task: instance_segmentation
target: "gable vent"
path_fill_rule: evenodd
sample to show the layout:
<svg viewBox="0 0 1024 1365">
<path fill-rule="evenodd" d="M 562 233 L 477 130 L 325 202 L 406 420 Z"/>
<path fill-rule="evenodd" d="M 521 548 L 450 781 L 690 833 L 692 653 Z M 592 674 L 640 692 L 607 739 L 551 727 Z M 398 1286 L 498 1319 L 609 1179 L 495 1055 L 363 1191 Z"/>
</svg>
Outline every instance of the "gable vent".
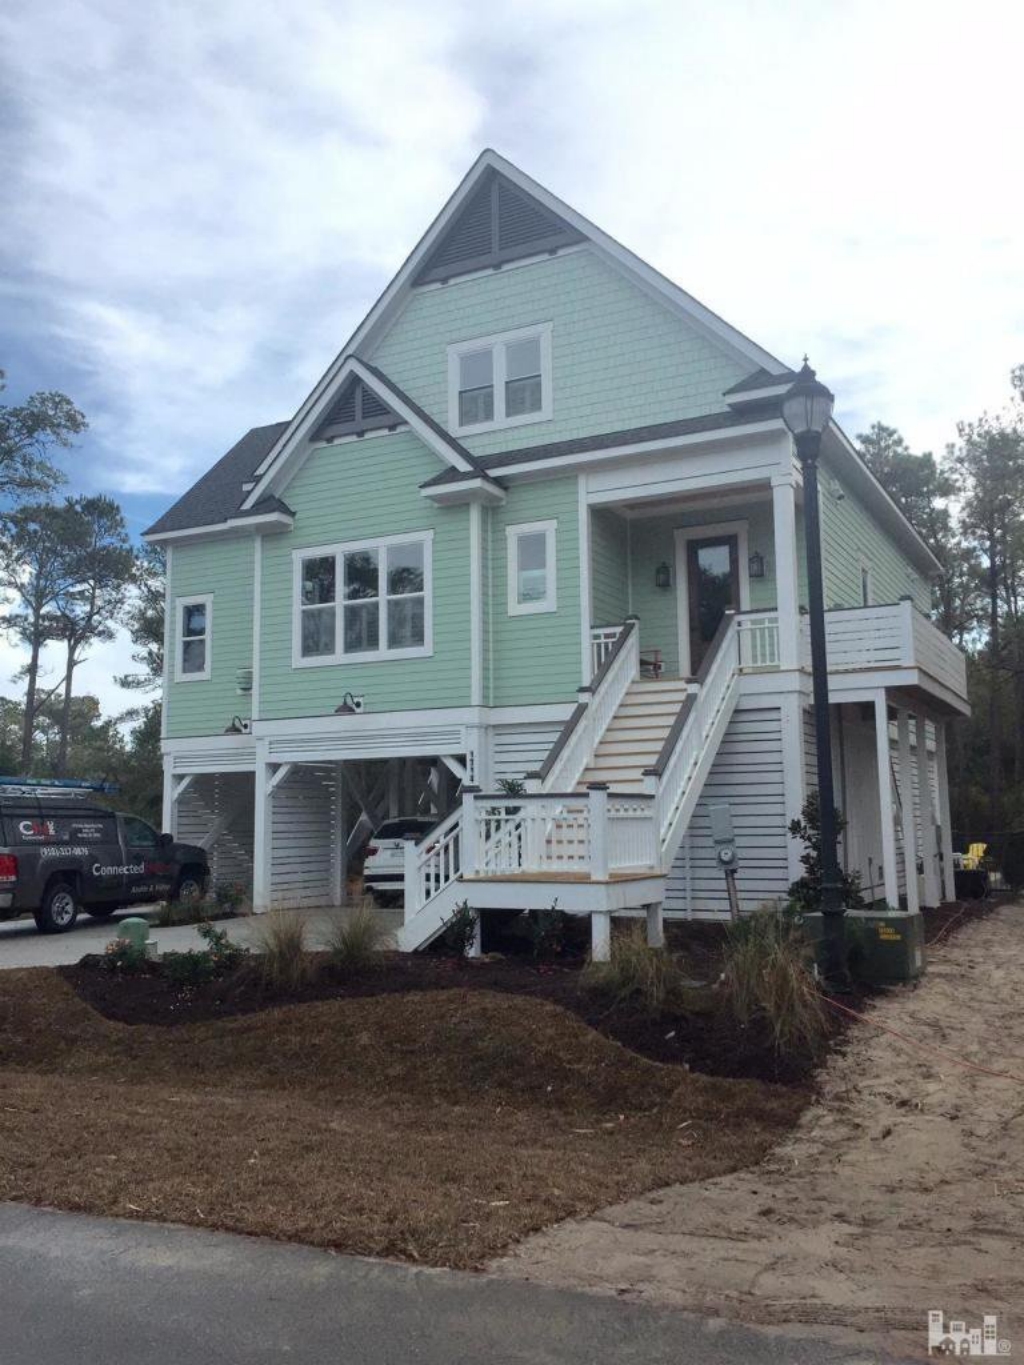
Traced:
<svg viewBox="0 0 1024 1365">
<path fill-rule="evenodd" d="M 467 199 L 443 235 L 415 280 L 416 284 L 446 280 L 458 275 L 490 267 L 494 268 L 513 260 L 557 249 L 583 240 L 583 236 L 566 222 L 497 172 L 490 171 Z"/>
<path fill-rule="evenodd" d="M 312 439 L 317 440 L 342 435 L 361 434 L 367 430 L 398 426 L 404 421 L 372 390 L 356 376 L 352 376 L 345 384 L 321 423 L 314 433 Z"/>
</svg>

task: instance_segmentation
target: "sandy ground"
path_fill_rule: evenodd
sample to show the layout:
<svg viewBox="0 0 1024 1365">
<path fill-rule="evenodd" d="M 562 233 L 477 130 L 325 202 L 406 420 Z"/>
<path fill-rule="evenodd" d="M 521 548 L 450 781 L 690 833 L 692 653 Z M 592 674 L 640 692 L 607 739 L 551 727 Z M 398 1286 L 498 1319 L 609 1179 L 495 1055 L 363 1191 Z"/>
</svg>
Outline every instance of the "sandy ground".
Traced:
<svg viewBox="0 0 1024 1365">
<path fill-rule="evenodd" d="M 669 1187 L 578 1221 L 565 1222 L 532 1237 L 490 1268 L 503 1275 L 606 1292 L 748 1322 L 823 1332 L 914 1357 L 927 1355 L 926 1312 L 934 1308 L 978 1326 L 984 1313 L 999 1314 L 999 1337 L 1011 1340 L 1013 1357 L 1024 1357 L 1024 1082 L 991 1078 L 915 1051 L 867 1023 L 853 1030 L 847 1048 L 828 1062 L 820 1099 L 808 1109 L 791 1136 L 758 1167 L 702 1183 Z M 969 926 L 931 953 L 930 970 L 920 986 L 893 991 L 872 1008 L 869 1017 L 921 1042 L 947 1049 L 980 1065 L 1024 1076 L 1024 906 L 1013 905 Z"/>
</svg>

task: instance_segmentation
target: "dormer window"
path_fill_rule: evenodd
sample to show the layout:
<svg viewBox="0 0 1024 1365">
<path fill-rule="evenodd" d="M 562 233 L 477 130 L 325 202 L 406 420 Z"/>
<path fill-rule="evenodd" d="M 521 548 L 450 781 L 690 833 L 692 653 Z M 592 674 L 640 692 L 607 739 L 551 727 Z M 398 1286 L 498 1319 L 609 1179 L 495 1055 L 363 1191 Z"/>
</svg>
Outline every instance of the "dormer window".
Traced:
<svg viewBox="0 0 1024 1365">
<path fill-rule="evenodd" d="M 459 435 L 547 420 L 552 416 L 551 348 L 551 324 L 547 323 L 494 336 L 476 339 L 449 347 L 449 418 L 451 429 Z"/>
</svg>

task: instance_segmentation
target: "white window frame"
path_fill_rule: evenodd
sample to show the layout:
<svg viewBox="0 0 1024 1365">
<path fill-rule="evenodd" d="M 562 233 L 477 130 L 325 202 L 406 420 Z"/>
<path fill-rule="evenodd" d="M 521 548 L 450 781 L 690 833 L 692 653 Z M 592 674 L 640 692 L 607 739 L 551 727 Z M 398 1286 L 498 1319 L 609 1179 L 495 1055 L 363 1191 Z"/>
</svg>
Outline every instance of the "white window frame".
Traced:
<svg viewBox="0 0 1024 1365">
<path fill-rule="evenodd" d="M 190 682 L 207 681 L 211 678 L 212 666 L 212 632 L 213 594 L 195 594 L 175 597 L 174 653 L 175 663 L 175 682 Z M 183 665 L 184 642 L 186 638 L 183 633 L 183 616 L 185 608 L 201 605 L 205 608 L 205 666 L 201 672 L 184 672 Z M 195 636 L 188 639 L 196 639 L 201 637 Z"/>
<path fill-rule="evenodd" d="M 518 616 L 557 612 L 557 568 L 556 543 L 557 519 L 514 524 L 506 527 L 507 566 L 507 606 L 509 616 Z M 544 598 L 536 602 L 522 603 L 518 602 L 518 541 L 522 536 L 543 533 L 546 539 L 545 553 L 547 573 L 547 588 Z"/>
<path fill-rule="evenodd" d="M 550 321 L 483 337 L 478 337 L 448 345 L 449 429 L 454 435 L 468 435 L 547 421 L 553 417 L 552 362 L 552 323 Z M 506 344 L 536 338 L 540 341 L 541 387 L 542 405 L 540 410 L 511 417 L 505 417 Z M 493 367 L 494 417 L 491 421 L 466 425 L 461 424 L 459 403 L 460 381 L 460 362 L 463 355 L 488 349 L 492 351 Z"/>
<path fill-rule="evenodd" d="M 350 666 L 375 662 L 426 657 L 433 655 L 433 583 L 432 564 L 433 530 L 428 529 L 404 534 L 293 549 L 292 668 L 345 665 Z M 424 580 L 424 645 L 395 649 L 380 648 L 374 651 L 344 652 L 344 597 L 343 556 L 347 553 L 370 549 L 385 550 L 389 547 L 412 543 L 422 544 Z M 335 557 L 335 650 L 331 655 L 303 656 L 301 650 L 301 617 L 302 563 L 306 558 Z M 386 577 L 382 572 L 378 582 L 383 591 L 379 597 L 379 639 L 387 640 L 387 609 Z"/>
</svg>

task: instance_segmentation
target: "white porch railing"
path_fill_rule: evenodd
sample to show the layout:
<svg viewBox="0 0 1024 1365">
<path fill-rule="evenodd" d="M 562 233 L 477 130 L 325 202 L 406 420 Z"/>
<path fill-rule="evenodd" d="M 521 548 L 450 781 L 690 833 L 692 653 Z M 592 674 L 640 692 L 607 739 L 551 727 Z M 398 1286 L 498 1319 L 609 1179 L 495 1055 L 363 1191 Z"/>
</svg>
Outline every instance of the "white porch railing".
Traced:
<svg viewBox="0 0 1024 1365">
<path fill-rule="evenodd" d="M 777 669 L 780 664 L 779 633 L 778 613 L 774 612 L 745 612 L 737 616 L 736 620 L 739 642 L 739 664 L 744 670 Z"/>
<path fill-rule="evenodd" d="M 579 780 L 604 732 L 618 708 L 629 686 L 639 676 L 639 638 L 635 621 L 630 620 L 618 630 L 595 674 L 591 691 L 582 690 L 577 708 L 539 775 L 541 791 L 570 791 Z"/>
<path fill-rule="evenodd" d="M 966 659 L 960 649 L 916 608 L 908 597 L 897 603 L 846 609 L 833 609 L 826 612 L 826 633 L 829 673 L 899 667 L 919 669 L 960 698 L 967 699 Z M 801 661 L 806 668 L 810 665 L 809 621 L 804 617 L 801 628 Z"/>
<path fill-rule="evenodd" d="M 623 630 L 623 624 L 591 628 L 591 677 L 596 676 L 606 659 L 611 653 L 616 641 Z"/>
</svg>

